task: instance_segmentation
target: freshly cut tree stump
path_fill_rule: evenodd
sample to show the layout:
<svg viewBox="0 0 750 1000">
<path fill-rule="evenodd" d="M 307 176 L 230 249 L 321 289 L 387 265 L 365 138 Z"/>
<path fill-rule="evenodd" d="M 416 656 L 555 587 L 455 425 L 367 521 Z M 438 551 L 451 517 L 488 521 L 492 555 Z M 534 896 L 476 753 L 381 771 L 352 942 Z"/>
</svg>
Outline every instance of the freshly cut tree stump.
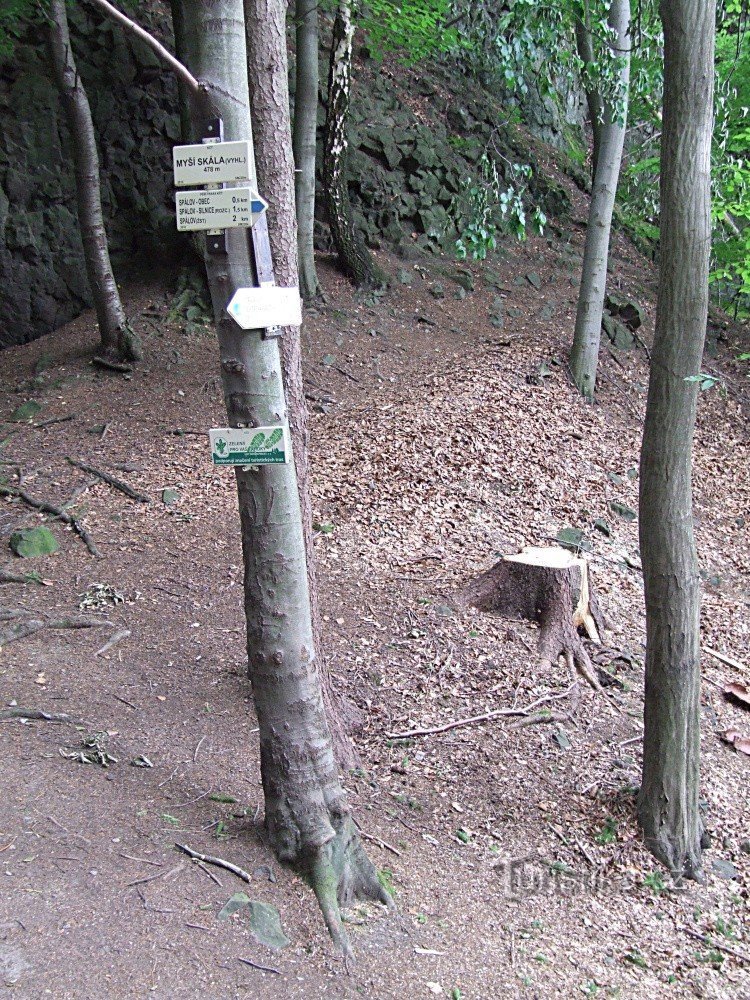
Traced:
<svg viewBox="0 0 750 1000">
<path fill-rule="evenodd" d="M 468 584 L 459 595 L 459 603 L 512 618 L 534 621 L 540 624 L 538 648 L 542 664 L 550 667 L 562 654 L 571 668 L 576 668 L 595 690 L 602 690 L 578 630 L 582 630 L 588 638 L 598 643 L 604 628 L 604 621 L 591 587 L 587 561 L 557 547 L 530 547 L 517 554 L 505 556 L 490 569 Z"/>
</svg>

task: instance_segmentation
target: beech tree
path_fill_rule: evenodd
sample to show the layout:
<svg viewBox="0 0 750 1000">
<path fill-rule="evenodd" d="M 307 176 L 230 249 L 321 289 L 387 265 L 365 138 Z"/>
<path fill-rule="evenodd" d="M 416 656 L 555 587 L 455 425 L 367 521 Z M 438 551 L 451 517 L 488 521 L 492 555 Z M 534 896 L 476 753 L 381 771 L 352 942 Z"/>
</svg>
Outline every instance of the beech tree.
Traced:
<svg viewBox="0 0 750 1000">
<path fill-rule="evenodd" d="M 236 470 L 245 577 L 248 664 L 260 732 L 261 772 L 265 797 L 265 820 L 270 842 L 278 857 L 306 874 L 318 898 L 329 932 L 346 956 L 352 954 L 339 910 L 356 897 L 391 902 L 361 844 L 338 774 L 318 674 L 305 559 L 305 544 L 294 463 Z M 227 255 L 206 254 L 206 267 L 214 309 L 228 419 L 232 427 L 287 423 L 278 340 L 262 338 L 262 331 L 242 331 L 225 310 L 236 288 L 255 285 L 257 264 L 244 229 L 227 230 Z M 243 0 L 184 0 L 182 9 L 188 65 L 223 121 L 226 140 L 251 138 Z M 195 138 L 206 132 L 196 107 Z M 279 135 L 274 141 L 290 143 L 290 135 Z"/>
<path fill-rule="evenodd" d="M 316 192 L 316 162 L 319 77 L 319 57 L 318 0 L 296 0 L 296 50 L 293 149 L 296 172 L 294 184 L 298 233 L 299 285 L 302 296 L 306 302 L 315 299 L 320 293 L 314 254 L 314 231 Z"/>
<path fill-rule="evenodd" d="M 328 99 L 323 156 L 323 185 L 325 204 L 333 242 L 344 272 L 357 287 L 378 287 L 384 283 L 383 276 L 375 264 L 354 222 L 347 182 L 347 128 L 351 91 L 352 69 L 352 43 L 354 32 L 350 0 L 340 0 L 333 26 L 328 83 Z"/>
<path fill-rule="evenodd" d="M 284 287 L 294 287 L 298 282 L 298 247 L 295 211 L 295 167 L 291 141 L 279 141 L 290 134 L 285 0 L 245 0 L 251 116 L 256 156 L 257 183 L 269 205 L 269 232 L 272 263 L 276 278 Z M 335 696 L 321 641 L 313 539 L 308 448 L 308 429 L 301 360 L 300 329 L 287 328 L 281 339 L 282 371 L 294 454 L 305 543 L 311 613 L 324 699 L 337 758 L 341 766 L 354 767 L 360 762 L 346 730 L 354 708 Z M 263 217 L 253 230 L 254 243 L 263 230 L 267 220 Z M 315 165 L 313 148 L 313 187 Z"/>
<path fill-rule="evenodd" d="M 86 269 L 100 332 L 100 346 L 94 361 L 105 367 L 128 368 L 130 363 L 143 357 L 139 340 L 127 321 L 111 266 L 102 210 L 99 162 L 93 122 L 87 96 L 75 63 L 70 37 L 65 0 L 49 0 L 47 31 L 50 60 L 69 128 L 74 168 L 78 217 Z"/>
<path fill-rule="evenodd" d="M 661 151 L 661 260 L 655 336 L 640 465 L 640 543 L 644 576 L 647 634 L 643 776 L 637 807 L 647 846 L 675 875 L 694 878 L 700 875 L 702 825 L 699 813 L 700 675 L 699 613 L 700 585 L 693 530 L 691 471 L 698 382 L 706 330 L 710 241 L 710 153 L 713 119 L 715 0 L 670 0 L 660 5 L 664 32 L 664 94 Z"/>
<path fill-rule="evenodd" d="M 619 99 L 610 98 L 604 106 L 588 220 L 573 342 L 570 357 L 571 372 L 575 385 L 586 399 L 593 401 L 595 388 L 606 285 L 611 223 L 622 157 L 626 122 L 630 56 L 630 0 L 612 0 L 608 16 L 608 23 L 612 33 L 611 45 L 619 66 Z"/>
</svg>

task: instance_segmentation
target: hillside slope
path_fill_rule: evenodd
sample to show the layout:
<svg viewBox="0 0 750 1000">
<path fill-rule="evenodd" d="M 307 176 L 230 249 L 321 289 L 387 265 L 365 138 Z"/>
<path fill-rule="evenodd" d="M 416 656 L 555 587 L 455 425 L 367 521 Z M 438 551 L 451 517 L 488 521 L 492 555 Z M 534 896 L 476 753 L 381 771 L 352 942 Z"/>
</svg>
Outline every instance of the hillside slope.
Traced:
<svg viewBox="0 0 750 1000">
<path fill-rule="evenodd" d="M 632 794 L 638 779 L 644 627 L 636 523 L 614 513 L 636 507 L 638 450 L 647 375 L 645 356 L 604 347 L 600 401 L 585 407 L 564 373 L 583 238 L 584 197 L 569 187 L 574 216 L 559 240 L 533 239 L 470 271 L 474 292 L 451 280 L 457 264 L 440 256 L 409 263 L 379 254 L 394 283 L 385 297 L 360 298 L 321 260 L 329 306 L 308 314 L 302 340 L 311 420 L 318 560 L 326 649 L 338 686 L 363 709 L 362 768 L 345 779 L 371 855 L 395 890 L 399 917 L 360 908 L 351 916 L 357 968 L 345 977 L 307 886 L 275 862 L 264 844 L 256 726 L 245 669 L 239 538 L 232 475 L 209 465 L 205 431 L 223 421 L 214 340 L 169 319 L 172 291 L 157 283 L 127 289 L 128 307 L 145 333 L 146 361 L 129 377 L 102 375 L 87 362 L 96 337 L 89 313 L 48 338 L 0 353 L 3 416 L 31 398 L 43 406 L 30 423 L 6 423 L 2 453 L 7 479 L 36 497 L 73 504 L 104 556 L 95 560 L 72 532 L 48 522 L 62 548 L 55 556 L 5 562 L 16 573 L 33 569 L 45 583 L 3 584 L 3 608 L 42 622 L 86 612 L 111 624 L 84 630 L 47 628 L 8 643 L 0 656 L 2 704 L 70 714 L 82 724 L 0 721 L 5 794 L 0 805 L 2 968 L 17 997 L 336 997 L 629 997 L 750 996 L 746 918 L 750 879 L 748 761 L 718 738 L 730 725 L 750 734 L 748 715 L 723 699 L 717 684 L 749 681 L 748 671 L 706 657 L 703 697 L 704 800 L 713 846 L 706 854 L 706 883 L 673 892 L 639 842 Z M 550 541 L 564 527 L 582 528 L 591 545 L 592 572 L 610 625 L 599 664 L 614 677 L 605 699 L 565 672 L 538 669 L 531 626 L 452 608 L 455 590 L 503 552 Z M 704 574 L 703 642 L 741 661 L 748 658 L 748 394 L 728 343 L 712 363 L 728 388 L 701 395 L 696 455 L 697 535 Z M 254 940 L 244 914 L 218 920 L 220 908 L 238 890 L 278 908 L 289 946 L 276 953 Z M 647 342 L 652 329 L 654 276 L 619 235 L 614 246 L 612 282 L 645 303 Z M 438 726 L 497 709 L 523 708 L 543 698 L 552 718 L 502 718 L 404 742 L 388 734 Z M 239 864 L 251 874 L 250 886 L 215 868 L 220 885 L 174 850 L 175 841 Z M 138 504 L 69 464 L 68 455 L 114 474 L 151 498 Z M 113 761 L 106 770 L 71 758 L 83 736 L 103 731 Z M 2 505 L 3 544 L 12 527 L 38 525 L 41 516 L 13 500 Z M 97 655 L 112 634 L 126 630 L 115 646 Z M 129 766 L 144 755 L 154 767 Z"/>
</svg>

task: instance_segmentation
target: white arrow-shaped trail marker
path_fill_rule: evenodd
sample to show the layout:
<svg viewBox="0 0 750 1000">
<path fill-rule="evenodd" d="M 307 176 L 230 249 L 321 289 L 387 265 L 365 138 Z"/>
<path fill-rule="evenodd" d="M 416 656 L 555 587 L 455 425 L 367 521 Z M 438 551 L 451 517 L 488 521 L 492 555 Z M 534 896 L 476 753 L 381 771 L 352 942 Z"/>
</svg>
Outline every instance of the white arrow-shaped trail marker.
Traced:
<svg viewBox="0 0 750 1000">
<path fill-rule="evenodd" d="M 227 311 L 243 330 L 291 326 L 300 326 L 302 322 L 301 298 L 297 287 L 287 288 L 272 286 L 257 288 L 241 288 L 236 291 L 227 307 Z"/>
</svg>

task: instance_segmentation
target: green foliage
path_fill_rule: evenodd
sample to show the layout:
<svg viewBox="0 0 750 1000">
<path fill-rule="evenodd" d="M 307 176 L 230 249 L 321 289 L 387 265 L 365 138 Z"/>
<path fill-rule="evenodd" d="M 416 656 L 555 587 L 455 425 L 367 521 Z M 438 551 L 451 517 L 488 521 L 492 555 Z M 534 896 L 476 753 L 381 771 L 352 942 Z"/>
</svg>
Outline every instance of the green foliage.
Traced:
<svg viewBox="0 0 750 1000">
<path fill-rule="evenodd" d="M 391 0 L 370 0 L 359 14 L 359 23 L 367 33 L 372 51 L 376 58 L 382 58 L 386 52 L 398 51 L 409 65 L 431 56 L 457 50 L 462 44 L 460 35 L 453 20 L 453 0 L 402 0 L 398 3 Z"/>
<path fill-rule="evenodd" d="M 39 11 L 39 4 L 32 0 L 0 0 L 0 63 L 12 55 L 15 43 L 23 27 L 28 20 Z"/>
<path fill-rule="evenodd" d="M 510 182 L 506 188 L 501 180 L 495 160 L 485 153 L 480 159 L 480 177 L 466 179 L 463 184 L 463 196 L 468 205 L 468 220 L 462 221 L 458 200 L 453 204 L 457 227 L 461 234 L 455 244 L 457 257 L 464 260 L 469 256 L 476 260 L 485 260 L 487 253 L 496 249 L 500 235 L 505 232 L 514 235 L 520 240 L 525 240 L 527 233 L 527 220 L 524 198 L 533 172 L 528 164 L 509 164 Z M 547 220 L 542 210 L 537 205 L 534 209 L 531 219 L 535 231 L 541 233 Z"/>
</svg>

